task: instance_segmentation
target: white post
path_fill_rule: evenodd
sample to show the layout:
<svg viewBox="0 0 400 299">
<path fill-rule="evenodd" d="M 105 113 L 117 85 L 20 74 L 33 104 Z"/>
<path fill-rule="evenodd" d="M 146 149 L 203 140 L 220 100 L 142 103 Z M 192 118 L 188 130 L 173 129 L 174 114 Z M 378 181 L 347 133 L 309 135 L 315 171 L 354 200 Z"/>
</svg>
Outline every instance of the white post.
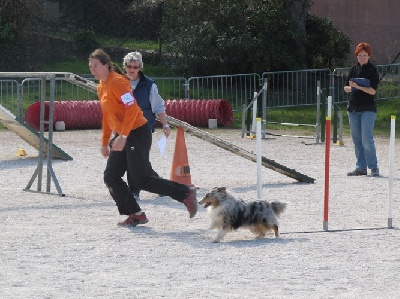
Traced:
<svg viewBox="0 0 400 299">
<path fill-rule="evenodd" d="M 253 97 L 253 113 L 252 128 L 252 132 L 255 132 L 256 130 L 256 126 L 257 110 L 257 92 L 254 92 Z"/>
<path fill-rule="evenodd" d="M 328 108 L 327 115 L 330 119 L 331 118 L 332 112 L 332 96 L 328 96 Z"/>
<path fill-rule="evenodd" d="M 393 228 L 392 221 L 393 198 L 393 194 L 394 172 L 394 157 L 395 135 L 395 123 L 396 117 L 395 115 L 391 115 L 391 125 L 390 136 L 389 157 L 389 183 L 388 210 L 388 228 Z"/>
<path fill-rule="evenodd" d="M 261 118 L 257 118 L 257 124 L 256 139 L 257 147 L 256 145 L 257 161 L 257 199 L 261 200 L 262 198 L 262 175 L 261 173 L 262 169 L 262 165 L 261 156 L 262 158 L 261 149 Z"/>
<path fill-rule="evenodd" d="M 320 113 L 321 97 L 321 93 L 320 82 L 318 79 L 317 84 L 317 104 L 316 121 L 316 143 L 319 144 L 320 138 Z"/>
</svg>

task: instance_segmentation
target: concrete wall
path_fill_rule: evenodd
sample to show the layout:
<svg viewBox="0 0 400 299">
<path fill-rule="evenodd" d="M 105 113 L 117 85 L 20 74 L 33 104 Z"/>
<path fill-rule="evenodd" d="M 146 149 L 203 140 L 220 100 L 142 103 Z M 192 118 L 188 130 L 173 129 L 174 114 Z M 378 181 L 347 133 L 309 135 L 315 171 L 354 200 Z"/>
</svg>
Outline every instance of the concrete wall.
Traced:
<svg viewBox="0 0 400 299">
<path fill-rule="evenodd" d="M 372 57 L 371 61 L 376 64 L 387 64 L 392 62 L 392 61 L 400 51 L 400 0 L 394 0 L 313 0 L 314 3 L 310 10 L 310 14 L 314 14 L 320 17 L 325 17 L 331 19 L 335 27 L 350 37 L 352 41 L 351 50 L 349 57 L 353 63 L 356 61 L 354 54 L 355 46 L 360 42 L 364 41 L 370 43 L 372 47 Z M 400 63 L 400 58 L 395 62 Z"/>
</svg>

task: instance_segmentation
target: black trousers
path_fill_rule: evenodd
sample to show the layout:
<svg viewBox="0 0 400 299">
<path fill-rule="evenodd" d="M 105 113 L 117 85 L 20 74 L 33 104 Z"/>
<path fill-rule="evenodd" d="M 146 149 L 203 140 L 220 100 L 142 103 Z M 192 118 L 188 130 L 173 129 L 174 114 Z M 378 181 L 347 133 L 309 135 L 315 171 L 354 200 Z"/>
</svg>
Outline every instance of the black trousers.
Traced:
<svg viewBox="0 0 400 299">
<path fill-rule="evenodd" d="M 134 194 L 139 194 L 141 190 L 135 186 L 134 182 L 133 181 L 129 172 L 127 172 L 127 182 L 130 189 Z M 152 176 L 160 177 L 158 173 L 153 170 Z M 152 167 L 151 168 L 152 170 Z"/>
<path fill-rule="evenodd" d="M 141 190 L 137 187 L 135 185 L 131 177 L 129 172 L 127 172 L 127 182 L 129 187 L 133 193 L 138 195 L 139 194 Z M 150 175 L 154 176 L 159 177 L 159 174 L 155 171 L 153 170 L 153 173 Z M 154 128 L 150 131 L 153 133 L 154 133 L 155 129 Z M 153 169 L 152 167 L 150 168 Z"/>
<path fill-rule="evenodd" d="M 121 215 L 129 215 L 140 211 L 141 209 L 134 197 L 128 185 L 123 179 L 126 171 L 128 173 L 132 182 L 138 189 L 147 191 L 153 193 L 166 195 L 180 202 L 181 202 L 188 196 L 190 191 L 189 186 L 155 176 L 149 159 L 149 155 L 152 142 L 152 133 L 147 123 L 136 129 L 131 131 L 127 138 L 124 151 L 112 151 L 113 138 L 110 143 L 111 150 L 104 173 L 104 181 L 113 199 L 116 203 L 118 210 Z"/>
</svg>

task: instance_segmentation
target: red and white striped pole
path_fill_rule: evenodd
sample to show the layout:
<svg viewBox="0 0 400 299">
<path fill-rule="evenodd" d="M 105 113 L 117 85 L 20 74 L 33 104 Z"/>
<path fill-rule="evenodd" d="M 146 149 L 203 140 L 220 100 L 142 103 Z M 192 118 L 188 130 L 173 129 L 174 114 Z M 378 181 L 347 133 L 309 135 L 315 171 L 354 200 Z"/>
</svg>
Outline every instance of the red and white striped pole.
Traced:
<svg viewBox="0 0 400 299">
<path fill-rule="evenodd" d="M 388 209 L 388 228 L 393 228 L 392 218 L 393 216 L 393 194 L 394 178 L 394 174 L 395 146 L 395 125 L 396 117 L 395 115 L 391 115 L 391 122 L 390 137 L 389 158 L 389 188 Z"/>
<path fill-rule="evenodd" d="M 327 111 L 328 111 L 326 119 L 325 134 L 326 135 L 325 142 L 325 179 L 324 202 L 324 213 L 323 226 L 323 230 L 326 231 L 328 230 L 328 221 L 329 199 L 329 179 L 330 157 L 330 153 L 331 131 L 331 120 L 332 96 L 328 96 L 328 107 Z"/>
</svg>

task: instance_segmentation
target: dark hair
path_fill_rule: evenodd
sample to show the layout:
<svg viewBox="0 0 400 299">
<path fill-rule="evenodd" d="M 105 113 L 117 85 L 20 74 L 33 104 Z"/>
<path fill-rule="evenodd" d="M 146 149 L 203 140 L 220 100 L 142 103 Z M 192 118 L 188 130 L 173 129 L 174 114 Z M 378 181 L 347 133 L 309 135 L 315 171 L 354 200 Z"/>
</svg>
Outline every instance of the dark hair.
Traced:
<svg viewBox="0 0 400 299">
<path fill-rule="evenodd" d="M 370 44 L 365 42 L 362 42 L 358 44 L 355 50 L 355 55 L 357 56 L 360 52 L 365 51 L 371 58 L 371 48 Z"/>
<path fill-rule="evenodd" d="M 121 69 L 117 64 L 113 63 L 109 55 L 102 49 L 95 49 L 89 56 L 89 60 L 92 59 L 98 59 L 103 65 L 108 64 L 109 66 L 109 71 L 114 71 L 118 73 L 118 74 L 125 75 L 123 71 Z"/>
</svg>

